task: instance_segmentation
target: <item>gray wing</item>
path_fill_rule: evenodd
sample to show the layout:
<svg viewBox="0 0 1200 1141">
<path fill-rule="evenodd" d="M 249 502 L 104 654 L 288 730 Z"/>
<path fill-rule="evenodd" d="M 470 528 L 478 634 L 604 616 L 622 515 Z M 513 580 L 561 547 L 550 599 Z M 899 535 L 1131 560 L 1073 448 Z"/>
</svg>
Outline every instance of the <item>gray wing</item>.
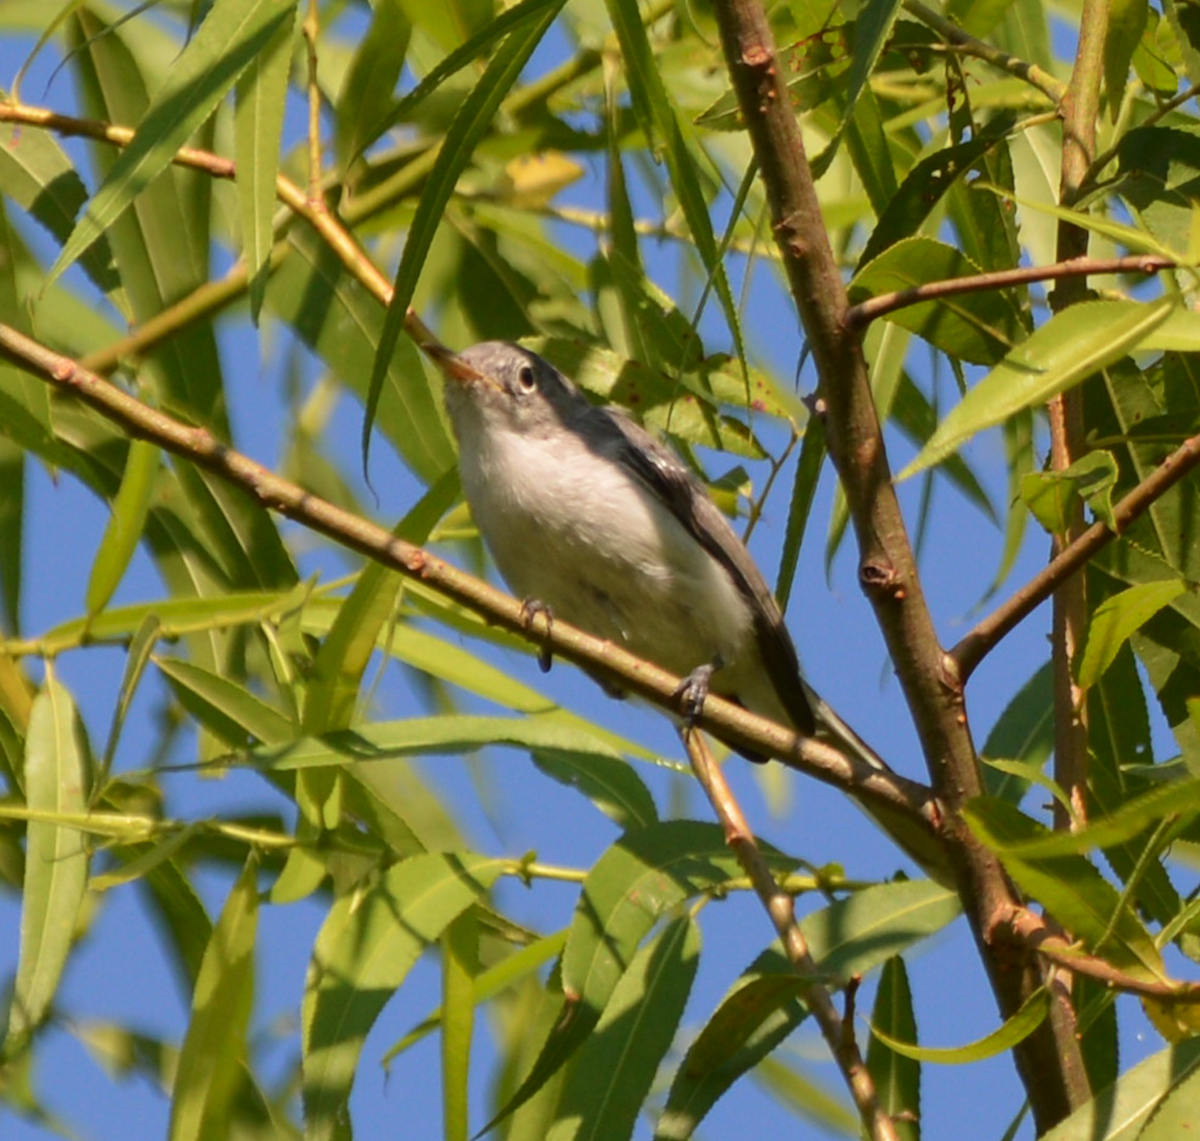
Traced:
<svg viewBox="0 0 1200 1141">
<path fill-rule="evenodd" d="M 628 417 L 614 409 L 589 406 L 579 414 L 589 420 L 583 437 L 641 478 L 689 532 L 720 563 L 751 606 L 760 653 L 780 702 L 791 714 L 799 732 L 812 736 L 816 728 L 811 704 L 800 674 L 798 657 L 776 601 L 754 561 L 702 484 L 681 459 Z"/>
</svg>

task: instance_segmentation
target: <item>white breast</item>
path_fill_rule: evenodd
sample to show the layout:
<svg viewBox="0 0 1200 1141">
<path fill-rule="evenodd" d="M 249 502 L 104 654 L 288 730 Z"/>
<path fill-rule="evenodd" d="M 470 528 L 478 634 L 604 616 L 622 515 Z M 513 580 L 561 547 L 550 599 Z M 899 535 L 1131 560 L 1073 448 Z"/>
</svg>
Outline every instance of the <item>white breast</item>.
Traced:
<svg viewBox="0 0 1200 1141">
<path fill-rule="evenodd" d="M 502 430 L 470 436 L 484 443 L 480 451 L 459 457 L 464 489 L 477 523 L 500 570 L 515 595 L 545 602 L 560 619 L 616 642 L 674 672 L 684 675 L 719 656 L 729 663 L 741 657 L 752 634 L 750 609 L 732 580 L 665 507 L 658 503 L 639 480 L 615 463 L 595 456 L 572 432 L 555 433 L 553 440 Z"/>
</svg>

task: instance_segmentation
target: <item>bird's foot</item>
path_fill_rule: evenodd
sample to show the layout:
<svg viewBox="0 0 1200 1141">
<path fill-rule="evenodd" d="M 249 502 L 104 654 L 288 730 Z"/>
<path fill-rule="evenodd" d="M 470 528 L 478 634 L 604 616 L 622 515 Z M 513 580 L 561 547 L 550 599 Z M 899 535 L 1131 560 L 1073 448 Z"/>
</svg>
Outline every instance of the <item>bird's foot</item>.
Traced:
<svg viewBox="0 0 1200 1141">
<path fill-rule="evenodd" d="M 544 635 L 548 638 L 553 628 L 553 613 L 549 605 L 535 598 L 526 598 L 522 601 L 521 616 L 527 630 L 532 633 L 535 619 L 540 615 L 544 617 L 545 623 Z M 537 660 L 541 672 L 548 673 L 552 664 L 552 652 L 548 642 L 542 644 L 538 649 Z"/>
<path fill-rule="evenodd" d="M 685 727 L 690 730 L 701 715 L 704 704 L 710 692 L 711 680 L 714 674 L 723 664 L 719 655 L 711 662 L 699 666 L 681 681 L 674 694 L 679 703 L 684 720 Z"/>
</svg>

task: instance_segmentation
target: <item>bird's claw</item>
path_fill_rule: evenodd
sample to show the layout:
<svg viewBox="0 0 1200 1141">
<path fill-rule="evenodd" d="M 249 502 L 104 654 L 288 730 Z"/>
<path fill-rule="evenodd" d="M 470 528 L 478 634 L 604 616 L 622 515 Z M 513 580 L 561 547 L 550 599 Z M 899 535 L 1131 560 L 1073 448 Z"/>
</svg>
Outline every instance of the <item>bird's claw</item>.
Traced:
<svg viewBox="0 0 1200 1141">
<path fill-rule="evenodd" d="M 548 638 L 553 628 L 553 613 L 549 605 L 537 599 L 529 597 L 522 600 L 521 615 L 527 630 L 532 632 L 534 620 L 539 614 L 545 618 L 545 636 Z M 539 669 L 544 673 L 548 673 L 552 664 L 552 651 L 548 643 L 544 643 L 538 648 L 537 659 Z"/>
<path fill-rule="evenodd" d="M 674 694 L 680 706 L 686 729 L 692 729 L 702 713 L 705 702 L 709 694 L 712 677 L 722 664 L 719 656 L 714 662 L 703 664 L 695 669 L 681 681 Z"/>
</svg>

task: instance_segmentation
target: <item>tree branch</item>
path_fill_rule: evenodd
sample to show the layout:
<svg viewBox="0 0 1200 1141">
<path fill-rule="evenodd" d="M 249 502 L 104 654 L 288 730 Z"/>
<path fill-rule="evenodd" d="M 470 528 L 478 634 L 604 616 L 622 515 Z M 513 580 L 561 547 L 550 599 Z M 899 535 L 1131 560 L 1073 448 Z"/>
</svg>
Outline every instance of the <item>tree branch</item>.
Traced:
<svg viewBox="0 0 1200 1141">
<path fill-rule="evenodd" d="M 922 23 L 942 36 L 946 43 L 966 54 L 986 62 L 1000 70 L 1020 78 L 1040 91 L 1056 104 L 1062 100 L 1066 92 L 1066 85 L 1042 68 L 972 36 L 955 23 L 918 0 L 904 0 L 903 8 Z"/>
<path fill-rule="evenodd" d="M 1149 274 L 1176 267 L 1178 263 L 1172 259 L 1156 255 L 1133 255 L 1103 259 L 1080 257 L 1046 266 L 1030 266 L 926 283 L 873 297 L 850 308 L 846 319 L 852 328 L 863 329 L 872 321 L 898 310 L 924 302 L 968 293 L 992 291 L 1022 284 L 1096 274 L 1134 273 Z"/>
<path fill-rule="evenodd" d="M 1012 629 L 1091 559 L 1101 549 L 1116 537 L 1186 475 L 1200 465 L 1200 438 L 1199 434 L 1189 438 L 1165 459 L 1155 471 L 1124 496 L 1113 508 L 1114 530 L 1102 521 L 1094 523 L 1057 554 L 1039 573 L 976 625 L 954 647 L 948 654 L 961 683 L 965 683 L 984 656 Z"/>
<path fill-rule="evenodd" d="M 720 768 L 715 762 L 701 733 L 684 725 L 679 733 L 696 775 L 723 828 L 727 842 L 749 878 L 775 928 L 789 960 L 801 981 L 800 994 L 816 1021 L 857 1107 L 861 1121 L 872 1141 L 897 1141 L 895 1123 L 880 1107 L 873 1079 L 862 1058 L 852 1025 L 837 1012 L 828 988 L 818 981 L 820 973 L 796 920 L 793 897 L 777 883 Z"/>
<path fill-rule="evenodd" d="M 523 604 L 369 521 L 341 509 L 277 475 L 216 439 L 209 431 L 183 423 L 147 405 L 111 383 L 10 328 L 0 324 L 0 355 L 107 417 L 131 437 L 148 440 L 241 488 L 260 504 L 432 588 L 497 625 L 563 657 L 666 710 L 677 712 L 680 679 L 612 644 L 556 620 L 547 632 L 540 623 L 533 630 Z M 865 803 L 889 807 L 935 835 L 941 810 L 927 787 L 844 754 L 713 695 L 706 702 L 697 723 L 734 747 L 780 758 L 791 767 L 839 788 Z M 413 335 L 428 342 L 432 337 L 413 313 L 406 322 Z"/>
<path fill-rule="evenodd" d="M 860 581 L 873 606 L 919 734 L 935 792 L 949 810 L 944 827 L 962 900 L 1003 1015 L 1009 1018 L 1047 980 L 1045 966 L 1027 947 L 1016 947 L 998 927 L 1020 902 L 996 857 L 981 846 L 960 817 L 961 806 L 984 789 L 960 689 L 947 669 L 926 602 L 893 484 L 858 333 L 847 325 L 849 304 L 826 231 L 799 124 L 787 94 L 784 74 L 761 0 L 715 0 L 714 9 L 732 82 L 759 166 L 784 267 L 814 358 L 827 411 L 825 429 L 860 547 Z M 1016 1061 L 1040 1130 L 1060 1121 L 1069 1107 L 1063 1059 L 1078 1057 L 1078 1044 L 1057 1021 L 1036 1031 L 1015 1049 Z"/>
</svg>

